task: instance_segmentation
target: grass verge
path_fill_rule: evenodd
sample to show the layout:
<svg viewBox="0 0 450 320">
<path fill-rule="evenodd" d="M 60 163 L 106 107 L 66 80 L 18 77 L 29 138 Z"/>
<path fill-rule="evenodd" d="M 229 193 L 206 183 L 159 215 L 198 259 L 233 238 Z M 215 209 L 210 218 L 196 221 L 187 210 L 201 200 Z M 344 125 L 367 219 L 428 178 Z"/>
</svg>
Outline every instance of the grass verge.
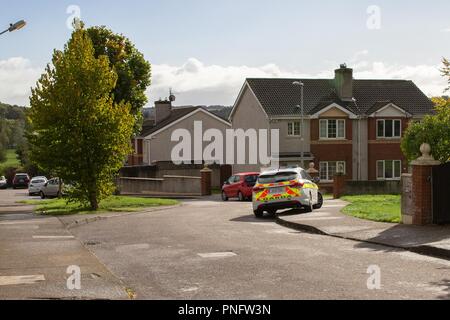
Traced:
<svg viewBox="0 0 450 320">
<path fill-rule="evenodd" d="M 130 197 L 116 196 L 112 196 L 100 202 L 99 210 L 94 212 L 79 203 L 69 203 L 64 199 L 38 200 L 32 200 L 22 201 L 21 203 L 32 205 L 36 205 L 36 213 L 47 215 L 62 215 L 85 214 L 89 214 L 111 212 L 137 212 L 142 210 L 142 209 L 154 207 L 176 205 L 180 203 L 177 200 L 145 198 Z"/>
<path fill-rule="evenodd" d="M 346 196 L 341 199 L 343 200 L 352 203 L 342 210 L 343 213 L 357 218 L 380 222 L 400 223 L 401 219 L 401 197 L 398 195 L 365 195 L 361 196 Z"/>
</svg>

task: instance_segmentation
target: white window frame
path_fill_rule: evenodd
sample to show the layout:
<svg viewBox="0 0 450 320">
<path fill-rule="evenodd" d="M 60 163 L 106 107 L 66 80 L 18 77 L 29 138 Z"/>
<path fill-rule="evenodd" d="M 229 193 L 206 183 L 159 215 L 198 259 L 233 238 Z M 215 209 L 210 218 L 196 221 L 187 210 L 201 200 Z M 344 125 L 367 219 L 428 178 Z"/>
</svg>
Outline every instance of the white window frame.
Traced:
<svg viewBox="0 0 450 320">
<path fill-rule="evenodd" d="M 378 160 L 376 163 L 376 174 L 377 180 L 382 181 L 397 181 L 401 180 L 402 172 L 403 174 L 402 165 L 402 161 L 400 160 Z M 392 162 L 392 166 L 393 174 L 392 173 L 393 178 L 386 178 L 386 162 Z M 396 162 L 400 164 L 400 175 L 397 177 L 395 177 L 395 166 Z M 380 177 L 379 172 L 379 164 L 383 162 L 383 177 Z"/>
<path fill-rule="evenodd" d="M 301 137 L 302 135 L 302 125 L 300 121 L 291 121 L 289 122 L 288 123 L 288 137 Z M 299 129 L 299 135 L 295 134 L 295 126 L 298 125 Z"/>
<path fill-rule="evenodd" d="M 346 161 L 321 161 L 319 164 L 319 175 L 321 179 L 322 177 L 322 166 L 325 165 L 326 165 L 326 169 L 327 173 L 326 172 L 327 179 L 322 179 L 323 182 L 333 182 L 335 178 L 331 177 L 330 178 L 329 165 L 331 163 L 336 163 L 336 170 L 338 169 L 341 164 L 343 168 L 344 169 L 343 174 L 346 175 Z"/>
<path fill-rule="evenodd" d="M 402 120 L 400 119 L 378 119 L 376 122 L 376 133 L 377 139 L 401 139 L 402 135 Z M 392 121 L 393 128 L 392 126 L 393 133 L 393 136 L 391 137 L 386 137 L 386 121 Z M 395 123 L 398 122 L 400 123 L 400 134 L 399 136 L 395 136 Z M 380 136 L 379 133 L 379 123 L 380 123 L 383 122 L 383 136 Z"/>
<path fill-rule="evenodd" d="M 320 140 L 345 140 L 346 138 L 346 120 L 344 119 L 320 119 L 319 122 L 319 136 Z M 336 121 L 336 138 L 330 138 L 329 127 L 329 121 Z M 341 138 L 339 135 L 339 122 L 343 122 L 344 134 Z M 321 126 L 324 121 L 326 124 L 326 137 L 324 137 L 320 134 L 322 133 Z"/>
</svg>

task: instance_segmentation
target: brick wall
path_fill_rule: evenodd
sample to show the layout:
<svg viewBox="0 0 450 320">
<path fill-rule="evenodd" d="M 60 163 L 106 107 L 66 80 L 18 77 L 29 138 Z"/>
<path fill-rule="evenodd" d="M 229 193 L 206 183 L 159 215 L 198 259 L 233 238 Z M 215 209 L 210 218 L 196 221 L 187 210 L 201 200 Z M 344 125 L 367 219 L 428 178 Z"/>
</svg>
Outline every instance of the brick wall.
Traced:
<svg viewBox="0 0 450 320">
<path fill-rule="evenodd" d="M 432 166 L 421 166 L 413 165 L 412 183 L 412 187 L 413 193 L 412 197 L 414 212 L 413 220 L 413 224 L 420 225 L 432 224 L 432 188 L 430 179 L 427 178 L 432 176 Z"/>
</svg>

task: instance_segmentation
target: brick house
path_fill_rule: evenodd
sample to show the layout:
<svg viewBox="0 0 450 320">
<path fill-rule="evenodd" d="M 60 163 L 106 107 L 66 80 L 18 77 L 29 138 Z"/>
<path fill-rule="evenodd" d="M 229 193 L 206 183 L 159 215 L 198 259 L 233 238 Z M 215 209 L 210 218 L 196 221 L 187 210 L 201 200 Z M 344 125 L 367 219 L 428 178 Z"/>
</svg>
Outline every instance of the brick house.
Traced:
<svg viewBox="0 0 450 320">
<path fill-rule="evenodd" d="M 335 79 L 247 79 L 237 99 L 230 117 L 233 129 L 280 129 L 280 164 L 285 165 L 300 165 L 303 159 L 305 163 L 313 162 L 319 171 L 322 182 L 332 182 L 335 172 L 341 172 L 350 180 L 400 180 L 401 174 L 408 171 L 408 164 L 400 148 L 401 139 L 410 121 L 420 120 L 427 114 L 432 113 L 434 108 L 431 101 L 412 81 L 402 80 L 358 80 L 353 78 L 353 70 L 343 64 L 335 73 Z M 234 171 L 251 171 L 261 169 L 257 166 L 242 165 L 234 167 Z M 302 99 L 300 86 L 293 84 L 299 81 L 303 84 L 304 115 L 302 120 L 300 105 Z"/>
</svg>

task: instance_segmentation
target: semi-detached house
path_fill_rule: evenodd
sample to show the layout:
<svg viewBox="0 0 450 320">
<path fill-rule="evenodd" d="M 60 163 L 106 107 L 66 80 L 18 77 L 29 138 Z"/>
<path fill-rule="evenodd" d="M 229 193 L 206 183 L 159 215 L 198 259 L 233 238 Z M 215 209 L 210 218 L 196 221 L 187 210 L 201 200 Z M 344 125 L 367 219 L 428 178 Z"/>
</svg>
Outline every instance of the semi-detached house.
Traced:
<svg viewBox="0 0 450 320">
<path fill-rule="evenodd" d="M 313 162 L 319 171 L 322 182 L 331 182 L 336 172 L 341 172 L 350 180 L 399 180 L 402 173 L 408 172 L 408 163 L 401 151 L 401 139 L 410 122 L 421 119 L 427 114 L 432 113 L 434 108 L 432 102 L 412 81 L 400 80 L 358 80 L 353 78 L 353 70 L 343 65 L 335 71 L 335 79 L 247 79 L 237 99 L 230 117 L 233 129 L 279 129 L 280 137 L 280 149 L 279 155 L 281 165 L 300 165 L 302 155 L 306 163 Z M 260 170 L 259 166 L 245 165 L 235 165 L 233 171 L 247 171 Z M 293 82 L 303 82 L 304 117 L 302 118 L 300 105 L 302 99 L 301 88 Z"/>
</svg>

